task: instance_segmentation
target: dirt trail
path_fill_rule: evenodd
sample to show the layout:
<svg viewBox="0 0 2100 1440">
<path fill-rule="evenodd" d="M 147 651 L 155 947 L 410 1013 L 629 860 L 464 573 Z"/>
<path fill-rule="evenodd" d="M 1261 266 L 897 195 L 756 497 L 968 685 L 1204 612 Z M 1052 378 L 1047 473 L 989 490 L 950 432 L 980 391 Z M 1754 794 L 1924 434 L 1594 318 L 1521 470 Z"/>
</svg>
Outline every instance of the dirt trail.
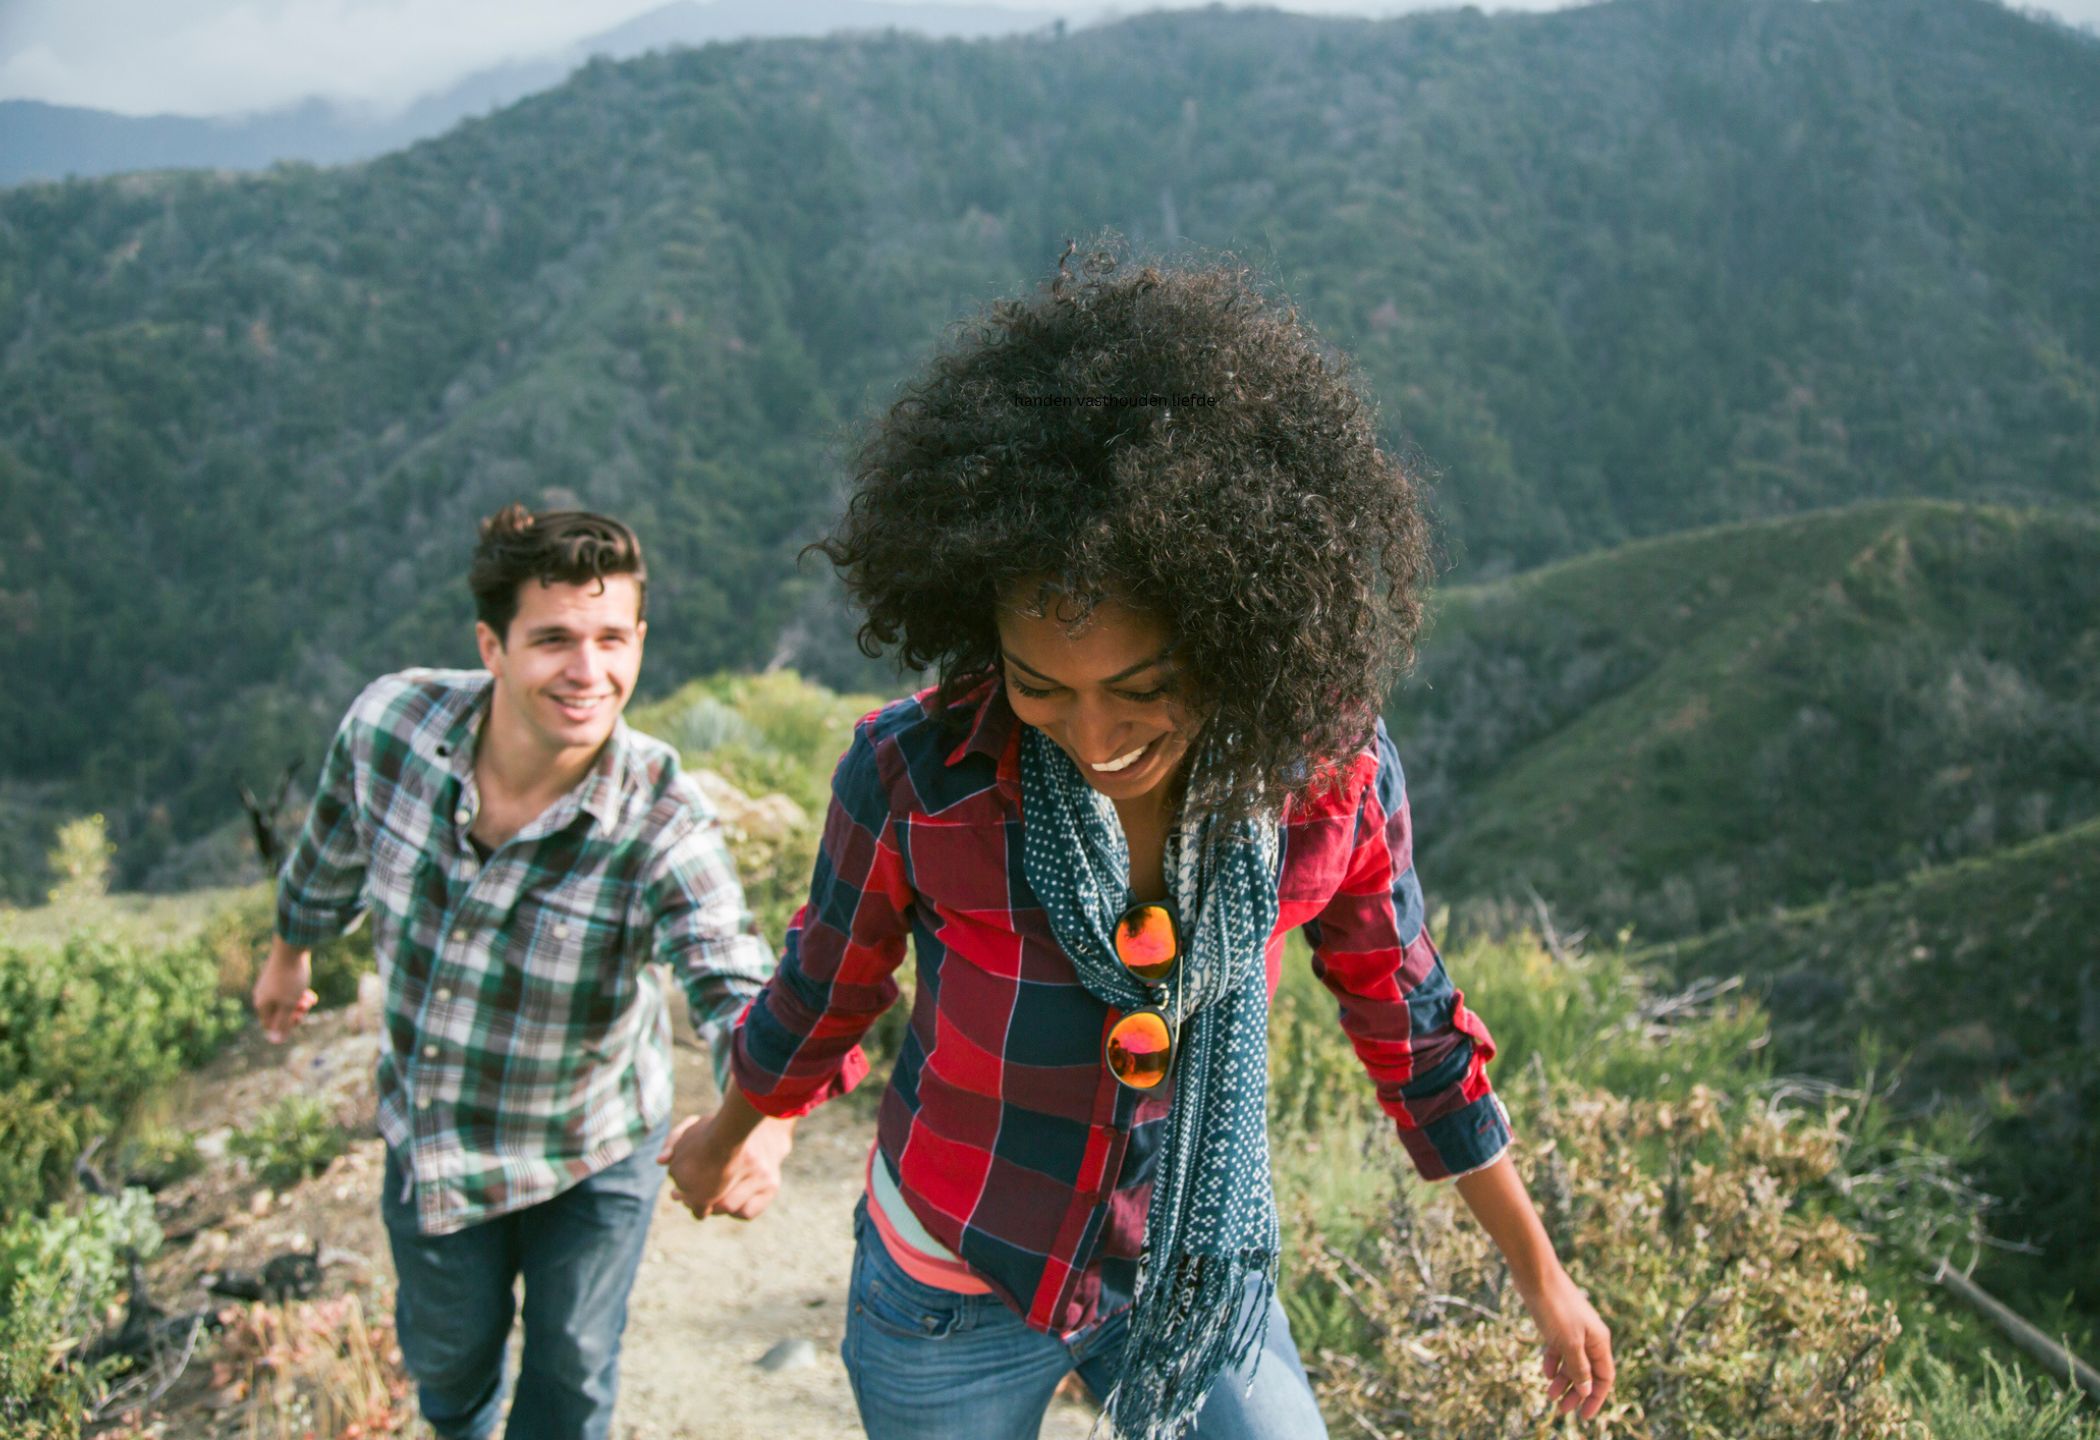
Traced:
<svg viewBox="0 0 2100 1440">
<path fill-rule="evenodd" d="M 663 1192 L 632 1299 L 622 1359 L 616 1440 L 852 1440 L 862 1434 L 839 1352 L 852 1250 L 851 1216 L 874 1127 L 865 1107 L 846 1100 L 823 1108 L 802 1124 L 776 1203 L 758 1221 L 695 1220 Z M 273 1252 L 315 1238 L 345 1256 L 337 1283 L 374 1284 L 391 1296 L 392 1273 L 378 1212 L 381 1142 L 367 1137 L 328 1172 L 263 1207 L 241 1204 L 208 1228 L 198 1242 L 164 1258 L 155 1288 L 164 1293 L 208 1265 L 254 1265 Z M 270 1047 L 250 1035 L 194 1081 L 178 1106 L 185 1125 L 207 1133 L 246 1123 L 263 1105 L 294 1088 L 328 1095 L 369 1124 L 371 1073 L 377 1038 L 355 1009 L 315 1016 L 285 1048 Z M 675 1049 L 678 1114 L 711 1112 L 715 1093 L 703 1050 L 683 1041 Z M 1084 1440 L 1093 1419 L 1087 1408 L 1060 1399 L 1043 1425 L 1042 1440 Z M 776 1342 L 806 1339 L 814 1352 L 800 1364 L 768 1372 L 757 1363 Z M 189 1416 L 172 1416 L 171 1436 L 198 1437 L 223 1433 L 201 1401 Z"/>
<path fill-rule="evenodd" d="M 654 1222 L 647 1259 L 636 1283 L 623 1357 L 618 1433 L 634 1440 L 855 1440 L 862 1434 L 839 1353 L 853 1245 L 851 1213 L 860 1189 L 874 1124 L 858 1106 L 843 1101 L 823 1108 L 801 1124 L 777 1201 L 757 1221 L 695 1220 L 664 1193 Z M 701 1052 L 680 1046 L 676 1071 L 681 1113 L 711 1110 L 715 1093 Z M 1042 1429 L 1043 1440 L 1084 1440 L 1092 1415 L 1076 1404 L 1058 1403 Z M 814 1364 L 767 1373 L 756 1363 L 777 1341 L 807 1339 L 815 1349 Z"/>
</svg>

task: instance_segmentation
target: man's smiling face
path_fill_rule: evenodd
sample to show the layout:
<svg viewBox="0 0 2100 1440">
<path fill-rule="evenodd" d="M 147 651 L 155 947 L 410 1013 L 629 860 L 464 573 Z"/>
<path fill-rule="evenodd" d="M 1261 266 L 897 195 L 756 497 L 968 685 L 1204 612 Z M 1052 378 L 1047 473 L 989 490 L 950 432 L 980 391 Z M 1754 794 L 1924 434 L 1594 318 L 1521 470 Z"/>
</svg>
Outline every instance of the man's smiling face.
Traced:
<svg viewBox="0 0 2100 1440">
<path fill-rule="evenodd" d="M 602 746 L 632 693 L 639 670 L 647 625 L 639 619 L 640 590 L 632 576 L 616 575 L 580 584 L 528 581 L 519 587 L 517 610 L 501 643 L 486 623 L 476 625 L 481 658 L 492 675 L 503 706 L 550 753 Z"/>
</svg>

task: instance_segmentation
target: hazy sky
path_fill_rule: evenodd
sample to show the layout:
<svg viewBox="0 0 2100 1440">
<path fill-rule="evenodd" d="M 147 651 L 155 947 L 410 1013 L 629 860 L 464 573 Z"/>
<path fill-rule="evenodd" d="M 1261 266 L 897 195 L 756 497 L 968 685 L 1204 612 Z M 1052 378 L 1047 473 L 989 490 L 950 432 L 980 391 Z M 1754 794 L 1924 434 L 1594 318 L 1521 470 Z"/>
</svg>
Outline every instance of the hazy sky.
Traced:
<svg viewBox="0 0 2100 1440">
<path fill-rule="evenodd" d="M 659 6 L 664 0 L 0 0 L 0 98 L 30 98 L 130 113 L 224 114 L 265 108 L 317 95 L 389 111 L 484 66 L 542 55 Z M 1271 0 L 1293 10 L 1382 14 L 1438 6 L 1438 0 Z M 2055 0 L 2045 8 L 2078 24 L 2100 26 L 2100 0 Z M 1103 7 L 1061 0 L 1019 1 L 1020 7 L 1082 16 Z M 1567 0 L 1484 0 L 1483 9 L 1548 9 Z M 1157 0 L 1123 0 L 1122 11 L 1158 8 Z"/>
<path fill-rule="evenodd" d="M 0 97 L 37 99 L 129 113 L 222 114 L 270 107 L 314 95 L 393 109 L 483 66 L 542 55 L 662 5 L 663 0 L 0 0 Z M 1367 13 L 1429 7 L 1386 0 L 1283 0 L 1284 8 Z M 1103 8 L 1102 4 L 1020 0 L 1009 7 L 1082 15 Z M 1545 9 L 1564 0 L 1512 0 L 1509 8 Z M 1143 0 L 1122 0 L 1125 12 L 1161 7 Z M 999 0 L 955 0 L 966 5 Z"/>
</svg>

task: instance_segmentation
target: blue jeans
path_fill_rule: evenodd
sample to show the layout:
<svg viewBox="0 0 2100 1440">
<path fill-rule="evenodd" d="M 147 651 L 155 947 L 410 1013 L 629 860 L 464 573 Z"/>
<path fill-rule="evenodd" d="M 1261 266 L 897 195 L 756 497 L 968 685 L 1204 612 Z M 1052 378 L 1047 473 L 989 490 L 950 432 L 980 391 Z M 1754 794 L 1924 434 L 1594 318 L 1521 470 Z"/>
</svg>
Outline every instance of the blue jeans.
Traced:
<svg viewBox="0 0 2100 1440">
<path fill-rule="evenodd" d="M 418 1234 L 414 1206 L 401 1200 L 402 1170 L 389 1146 L 382 1208 L 397 1274 L 396 1332 L 406 1367 L 417 1383 L 422 1413 L 441 1440 L 482 1440 L 493 1433 L 503 1406 L 506 1346 L 516 1310 L 513 1283 L 523 1277 L 524 1347 L 506 1434 L 509 1440 L 603 1440 L 610 1428 L 627 1303 L 663 1174 L 655 1159 L 662 1132 L 639 1144 L 634 1154 L 546 1201 L 442 1236 Z"/>
<path fill-rule="evenodd" d="M 1121 1312 L 1067 1341 L 1033 1331 L 995 1295 L 961 1295 L 916 1282 L 895 1263 L 865 1215 L 865 1199 L 855 1213 L 856 1244 L 845 1337 L 840 1349 L 869 1440 L 1035 1440 L 1059 1380 L 1076 1369 L 1096 1396 L 1106 1396 L 1117 1379 L 1128 1313 Z M 1265 1347 L 1246 1367 L 1221 1373 L 1190 1432 L 1198 1440 L 1325 1440 L 1327 1433 L 1279 1303 L 1272 1299 Z"/>
</svg>

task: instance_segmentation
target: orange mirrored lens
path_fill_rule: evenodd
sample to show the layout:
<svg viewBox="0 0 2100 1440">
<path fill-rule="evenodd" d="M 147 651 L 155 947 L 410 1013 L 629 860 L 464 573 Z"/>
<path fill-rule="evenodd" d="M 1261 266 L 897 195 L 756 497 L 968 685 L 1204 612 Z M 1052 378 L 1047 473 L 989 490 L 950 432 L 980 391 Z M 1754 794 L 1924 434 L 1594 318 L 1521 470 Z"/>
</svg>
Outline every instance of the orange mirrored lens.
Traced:
<svg viewBox="0 0 2100 1440">
<path fill-rule="evenodd" d="M 1154 1088 L 1166 1075 L 1171 1052 L 1171 1035 L 1163 1017 L 1151 1011 L 1138 1011 L 1124 1016 L 1112 1026 L 1107 1040 L 1106 1057 L 1108 1066 L 1117 1079 L 1136 1089 Z"/>
<path fill-rule="evenodd" d="M 1171 914 L 1164 905 L 1146 905 L 1133 908 L 1119 922 L 1115 936 L 1117 956 L 1135 974 L 1149 981 L 1161 980 L 1170 973 L 1178 957 L 1178 946 Z"/>
</svg>

